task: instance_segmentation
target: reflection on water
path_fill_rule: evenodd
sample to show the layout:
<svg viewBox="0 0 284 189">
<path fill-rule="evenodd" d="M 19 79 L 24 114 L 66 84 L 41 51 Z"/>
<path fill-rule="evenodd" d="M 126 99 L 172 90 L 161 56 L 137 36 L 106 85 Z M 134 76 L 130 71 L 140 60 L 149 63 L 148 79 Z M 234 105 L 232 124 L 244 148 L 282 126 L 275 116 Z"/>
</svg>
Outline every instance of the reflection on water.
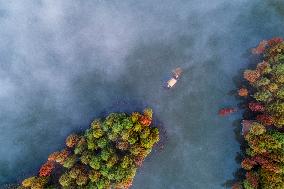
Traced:
<svg viewBox="0 0 284 189">
<path fill-rule="evenodd" d="M 63 1 L 51 4 L 44 1 L 40 3 L 0 3 L 0 22 L 1 26 L 0 37 L 0 82 L 1 130 L 0 139 L 1 143 L 0 154 L 0 185 L 18 180 L 24 177 L 35 173 L 51 152 L 61 148 L 68 133 L 87 128 L 90 121 L 95 117 L 110 111 L 140 111 L 147 105 L 154 109 L 156 117 L 164 124 L 168 137 L 164 150 L 149 157 L 136 176 L 133 188 L 142 189 L 186 189 L 223 188 L 226 181 L 233 178 L 233 173 L 238 166 L 235 160 L 236 153 L 239 149 L 239 145 L 235 139 L 232 125 L 234 120 L 240 118 L 239 114 L 226 118 L 218 117 L 217 112 L 220 107 L 236 104 L 235 98 L 225 95 L 234 88 L 232 77 L 249 63 L 245 52 L 262 39 L 283 35 L 283 6 L 281 1 L 270 1 L 266 3 L 255 1 L 192 0 L 188 1 L 158 1 L 154 3 L 150 0 L 139 3 L 124 2 L 94 1 L 77 2 Z M 162 85 L 172 70 L 179 66 L 185 70 L 181 78 L 172 90 L 165 90 Z"/>
</svg>

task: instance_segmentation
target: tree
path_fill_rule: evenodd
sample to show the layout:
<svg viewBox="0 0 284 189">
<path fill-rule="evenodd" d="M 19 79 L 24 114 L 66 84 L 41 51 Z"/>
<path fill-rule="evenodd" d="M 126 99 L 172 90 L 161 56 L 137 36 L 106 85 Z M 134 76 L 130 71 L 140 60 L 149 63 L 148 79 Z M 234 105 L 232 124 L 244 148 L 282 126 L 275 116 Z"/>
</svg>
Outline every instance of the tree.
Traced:
<svg viewBox="0 0 284 189">
<path fill-rule="evenodd" d="M 259 185 L 259 178 L 257 173 L 251 172 L 247 172 L 246 175 L 246 180 L 244 182 L 245 189 L 257 189 Z"/>
<path fill-rule="evenodd" d="M 272 93 L 273 93 L 278 90 L 278 85 L 275 83 L 271 83 L 267 86 L 267 90 Z"/>
<path fill-rule="evenodd" d="M 82 134 L 72 134 L 67 137 L 65 142 L 68 148 L 53 153 L 48 157 L 48 161 L 41 168 L 39 172 L 39 177 L 33 177 L 23 181 L 22 186 L 34 189 L 75 188 L 81 189 L 85 188 L 90 189 L 110 189 L 111 187 L 124 189 L 130 187 L 138 167 L 141 166 L 147 155 L 151 152 L 153 145 L 159 141 L 159 130 L 151 125 L 152 117 L 152 110 L 146 109 L 143 115 L 136 113 L 129 115 L 122 113 L 112 113 L 104 119 L 97 119 L 92 122 L 89 128 Z M 56 172 L 54 169 L 56 162 L 61 165 L 56 166 Z"/>
<path fill-rule="evenodd" d="M 261 76 L 259 72 L 255 70 L 245 70 L 244 75 L 243 75 L 245 79 L 251 83 L 255 83 L 260 77 Z"/>
<path fill-rule="evenodd" d="M 281 100 L 284 100 L 284 87 L 283 87 L 277 91 L 275 95 L 275 97 Z"/>
<path fill-rule="evenodd" d="M 77 157 L 74 153 L 73 155 L 72 155 L 67 158 L 66 159 L 64 162 L 63 166 L 66 168 L 68 168 L 68 169 L 74 166 L 78 158 Z"/>
<path fill-rule="evenodd" d="M 251 102 L 247 105 L 249 105 L 249 109 L 254 112 L 262 112 L 266 109 L 265 108 L 261 103 L 255 102 Z"/>
<path fill-rule="evenodd" d="M 267 107 L 267 111 L 272 115 L 276 115 L 274 116 L 281 117 L 283 114 L 284 116 L 284 103 L 279 101 L 275 101 L 277 102 L 270 103 Z"/>
<path fill-rule="evenodd" d="M 278 44 L 283 42 L 283 38 L 279 37 L 274 37 L 276 38 L 273 38 L 268 41 L 268 45 L 271 47 L 272 47 Z"/>
<path fill-rule="evenodd" d="M 267 78 L 263 77 L 254 84 L 258 87 L 268 86 L 270 84 L 270 80 Z"/>
<path fill-rule="evenodd" d="M 256 92 L 253 96 L 257 101 L 263 102 L 268 101 L 271 96 L 272 96 L 270 92 L 268 91 L 258 91 L 260 92 Z"/>
<path fill-rule="evenodd" d="M 81 156 L 80 159 L 83 164 L 88 165 L 90 163 L 92 156 L 91 152 L 89 151 L 84 151 Z"/>
<path fill-rule="evenodd" d="M 240 88 L 238 91 L 238 95 L 242 97 L 247 97 L 249 93 L 248 90 L 249 89 L 247 89 L 243 87 L 244 88 Z"/>
<path fill-rule="evenodd" d="M 47 161 L 46 163 L 42 165 L 39 172 L 39 176 L 43 177 L 47 177 L 50 176 L 51 173 L 55 167 L 55 165 L 54 161 Z"/>
<path fill-rule="evenodd" d="M 268 43 L 266 40 L 262 40 L 264 41 L 261 41 L 257 47 L 253 49 L 252 48 L 252 53 L 255 54 L 262 54 L 265 50 Z"/>
<path fill-rule="evenodd" d="M 243 126 L 242 132 L 246 141 L 244 153 L 245 158 L 242 161 L 241 165 L 246 174 L 246 178 L 242 181 L 241 186 L 236 184 L 236 188 L 253 189 L 284 189 L 284 135 L 283 131 L 284 121 L 284 43 L 282 38 L 274 38 L 267 41 L 262 41 L 257 48 L 252 51 L 261 56 L 259 57 L 265 59 L 260 63 L 258 63 L 255 70 L 246 70 L 244 73 L 244 77 L 249 83 L 249 87 L 251 94 L 258 102 L 247 98 L 249 110 L 251 110 L 250 115 L 250 119 L 244 120 L 242 124 Z"/>
<path fill-rule="evenodd" d="M 79 155 L 83 153 L 83 151 L 85 151 L 87 147 L 86 139 L 83 137 L 82 136 L 80 140 L 75 147 L 74 152 L 74 153 Z"/>
<path fill-rule="evenodd" d="M 74 147 L 79 141 L 80 140 L 79 136 L 75 134 L 72 134 L 68 136 L 66 140 L 66 146 L 70 148 Z"/>
<path fill-rule="evenodd" d="M 91 170 L 89 173 L 89 177 L 92 182 L 97 182 L 99 179 L 101 175 L 101 173 L 100 172 L 95 170 Z"/>
<path fill-rule="evenodd" d="M 63 164 L 66 159 L 69 155 L 71 153 L 66 149 L 64 149 L 59 152 L 55 152 L 50 155 L 49 154 L 48 160 L 51 161 L 56 161 L 58 163 Z"/>
<path fill-rule="evenodd" d="M 27 187 L 27 188 L 33 186 L 31 185 L 35 182 L 36 178 L 34 175 L 33 177 L 29 177 L 29 178 L 23 180 L 22 182 L 22 186 Z"/>
<path fill-rule="evenodd" d="M 272 70 L 270 65 L 267 61 L 263 61 L 259 63 L 258 62 L 256 69 L 261 75 L 265 74 L 269 74 Z"/>
<path fill-rule="evenodd" d="M 147 108 L 143 111 L 144 115 L 145 116 L 152 120 L 153 114 L 153 112 L 151 108 Z"/>
<path fill-rule="evenodd" d="M 87 184 L 89 179 L 88 174 L 86 171 L 87 170 L 82 169 L 82 170 L 79 174 L 76 179 L 76 184 L 79 186 L 83 186 Z"/>
<path fill-rule="evenodd" d="M 260 114 L 256 116 L 256 120 L 257 120 L 266 126 L 269 126 L 274 124 L 274 118 L 271 116 L 267 114 Z"/>
<path fill-rule="evenodd" d="M 72 182 L 72 178 L 70 177 L 68 173 L 65 173 L 60 177 L 59 182 L 61 185 L 61 186 L 66 187 L 71 186 Z"/>
<path fill-rule="evenodd" d="M 95 170 L 99 170 L 101 166 L 101 159 L 99 157 L 93 156 L 95 157 L 92 157 L 90 164 L 91 167 Z"/>
<path fill-rule="evenodd" d="M 139 118 L 139 122 L 142 126 L 146 126 L 147 127 L 148 125 L 149 127 L 152 121 L 149 117 L 143 115 Z"/>
</svg>

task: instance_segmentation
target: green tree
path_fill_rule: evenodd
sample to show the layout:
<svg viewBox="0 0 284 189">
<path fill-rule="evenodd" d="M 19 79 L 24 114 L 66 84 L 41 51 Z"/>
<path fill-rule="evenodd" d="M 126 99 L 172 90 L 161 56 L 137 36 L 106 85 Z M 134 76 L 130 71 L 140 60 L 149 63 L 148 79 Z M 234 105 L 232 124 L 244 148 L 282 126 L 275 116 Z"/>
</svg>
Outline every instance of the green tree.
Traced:
<svg viewBox="0 0 284 189">
<path fill-rule="evenodd" d="M 90 162 L 90 166 L 95 170 L 99 170 L 101 166 L 101 159 L 99 157 L 95 156 L 93 156 Z"/>
<path fill-rule="evenodd" d="M 77 156 L 74 154 L 70 156 L 64 161 L 63 167 L 64 166 L 66 168 L 70 168 L 74 166 L 77 160 Z"/>
<path fill-rule="evenodd" d="M 66 187 L 71 186 L 72 182 L 72 178 L 70 177 L 68 173 L 65 173 L 60 177 L 59 182 L 61 185 L 61 186 Z"/>
<path fill-rule="evenodd" d="M 270 92 L 268 91 L 259 91 L 261 92 L 257 92 L 252 96 L 258 101 L 263 102 L 268 101 L 271 96 L 272 96 Z"/>
</svg>

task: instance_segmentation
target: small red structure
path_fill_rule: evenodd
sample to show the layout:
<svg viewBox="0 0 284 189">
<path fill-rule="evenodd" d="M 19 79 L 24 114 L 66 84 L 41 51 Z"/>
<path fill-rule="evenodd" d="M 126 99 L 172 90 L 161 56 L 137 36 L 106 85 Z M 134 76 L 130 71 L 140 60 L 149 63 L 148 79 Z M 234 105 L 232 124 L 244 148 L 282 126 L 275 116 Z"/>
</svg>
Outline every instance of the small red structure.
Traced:
<svg viewBox="0 0 284 189">
<path fill-rule="evenodd" d="M 222 108 L 224 109 L 220 109 L 218 113 L 220 116 L 226 116 L 231 114 L 237 111 L 237 108 Z"/>
</svg>

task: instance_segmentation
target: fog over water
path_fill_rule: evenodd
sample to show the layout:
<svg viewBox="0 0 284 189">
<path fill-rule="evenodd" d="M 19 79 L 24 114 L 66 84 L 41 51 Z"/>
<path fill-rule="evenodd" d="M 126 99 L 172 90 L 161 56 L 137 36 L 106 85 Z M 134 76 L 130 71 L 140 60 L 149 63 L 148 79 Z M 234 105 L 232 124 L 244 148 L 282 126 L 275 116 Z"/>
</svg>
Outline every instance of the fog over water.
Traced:
<svg viewBox="0 0 284 189">
<path fill-rule="evenodd" d="M 156 118 L 162 122 L 167 131 L 168 139 L 162 152 L 151 154 L 135 177 L 132 189 L 211 189 L 226 188 L 223 183 L 233 178 L 233 172 L 239 167 L 234 158 L 240 147 L 234 137 L 232 122 L 240 117 L 240 112 L 226 118 L 217 117 L 218 108 L 239 103 L 227 93 L 234 89 L 233 77 L 242 69 L 248 65 L 248 51 L 261 40 L 277 36 L 284 36 L 284 3 L 280 0 L 153 0 L 134 1 L 88 0 L 83 1 L 71 0 L 44 0 L 10 1 L 0 0 L 0 153 L 0 187 L 7 183 L 15 183 L 28 176 L 36 174 L 41 164 L 46 161 L 48 154 L 63 147 L 66 136 L 72 132 L 86 129 L 92 119 L 111 111 L 141 111 L 146 106 L 153 107 Z M 184 74 L 173 90 L 164 90 L 163 83 L 170 75 L 171 70 L 178 66 L 184 68 Z"/>
</svg>

